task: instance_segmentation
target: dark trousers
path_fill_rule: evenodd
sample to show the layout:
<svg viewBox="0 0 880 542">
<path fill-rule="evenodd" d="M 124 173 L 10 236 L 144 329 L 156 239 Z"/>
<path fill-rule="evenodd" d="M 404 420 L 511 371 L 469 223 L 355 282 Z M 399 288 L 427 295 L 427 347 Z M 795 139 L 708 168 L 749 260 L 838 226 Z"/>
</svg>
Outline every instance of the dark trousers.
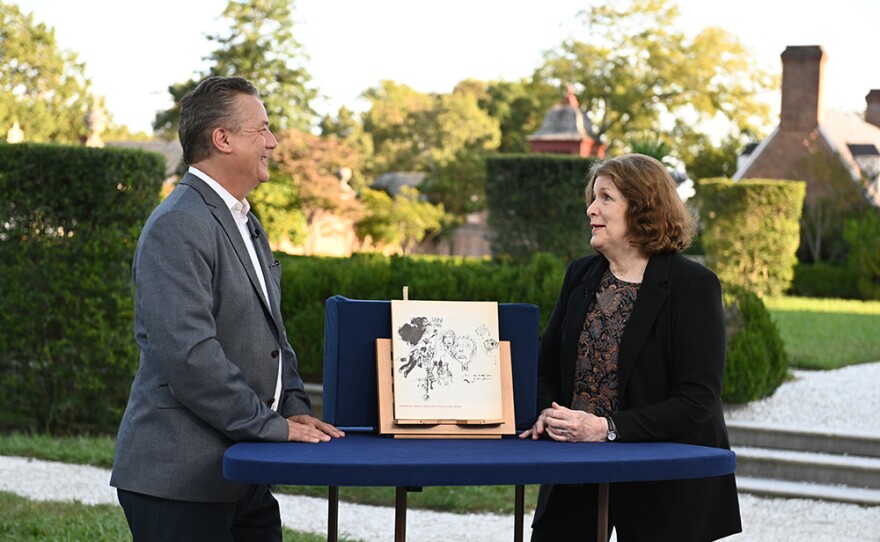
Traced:
<svg viewBox="0 0 880 542">
<path fill-rule="evenodd" d="M 118 499 L 123 509 L 135 542 L 256 542 L 273 541 L 278 542 L 282 540 L 279 506 L 267 485 L 253 485 L 240 500 L 228 503 L 192 502 L 165 499 L 118 489 Z"/>
</svg>

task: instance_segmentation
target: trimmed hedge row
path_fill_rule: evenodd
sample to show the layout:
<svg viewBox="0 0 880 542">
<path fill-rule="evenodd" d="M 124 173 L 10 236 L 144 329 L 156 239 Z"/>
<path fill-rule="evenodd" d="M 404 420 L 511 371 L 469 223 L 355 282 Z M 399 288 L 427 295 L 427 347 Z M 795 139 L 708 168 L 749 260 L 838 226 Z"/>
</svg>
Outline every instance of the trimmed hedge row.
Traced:
<svg viewBox="0 0 880 542">
<path fill-rule="evenodd" d="M 527 261 L 534 252 L 548 252 L 568 262 L 592 251 L 589 244 L 590 235 L 584 193 L 587 175 L 594 160 L 571 155 L 505 155 L 491 157 L 486 160 L 486 185 L 489 225 L 494 234 L 491 247 L 496 258 L 520 262 Z"/>
<path fill-rule="evenodd" d="M 534 303 L 541 308 L 541 331 L 545 326 L 559 292 L 566 265 L 556 257 L 538 253 L 525 265 L 517 266 L 487 261 L 431 257 L 386 257 L 378 255 L 357 255 L 350 258 L 321 258 L 277 255 L 282 262 L 282 308 L 289 337 L 298 354 L 300 372 L 307 381 L 322 380 L 324 301 L 334 294 L 356 299 L 401 299 L 403 285 L 410 286 L 410 299 L 481 300 Z M 726 379 L 722 397 L 728 402 L 744 402 L 772 394 L 781 383 L 787 370 L 787 359 L 779 333 L 763 303 L 755 294 L 736 287 L 725 288 L 725 302 L 728 333 Z"/>
<path fill-rule="evenodd" d="M 751 179 L 733 182 L 729 179 L 704 179 L 697 182 L 695 203 L 698 209 L 703 230 L 701 235 L 707 266 L 715 270 L 722 282 L 764 295 L 779 295 L 788 290 L 792 282 L 800 236 L 800 219 L 807 185 L 801 181 Z"/>
<path fill-rule="evenodd" d="M 0 424 L 37 428 L 54 432 L 115 428 L 127 399 L 129 386 L 138 362 L 138 351 L 133 339 L 133 307 L 130 274 L 131 260 L 139 229 L 157 202 L 166 162 L 161 155 L 126 149 L 97 149 L 69 146 L 26 144 L 0 146 L 0 272 L 4 283 L 0 291 L 0 379 Z"/>
<path fill-rule="evenodd" d="M 561 260 L 551 255 L 538 253 L 525 264 L 517 266 L 485 260 L 423 256 L 410 257 L 357 254 L 349 258 L 331 258 L 276 255 L 282 263 L 282 309 L 289 338 L 298 355 L 300 372 L 306 380 L 319 381 L 323 378 L 323 329 L 325 300 L 334 295 L 342 295 L 354 299 L 402 299 L 402 286 L 409 286 L 409 299 L 432 300 L 460 300 L 532 303 L 541 308 L 541 327 L 545 325 L 559 292 L 566 267 Z"/>
</svg>

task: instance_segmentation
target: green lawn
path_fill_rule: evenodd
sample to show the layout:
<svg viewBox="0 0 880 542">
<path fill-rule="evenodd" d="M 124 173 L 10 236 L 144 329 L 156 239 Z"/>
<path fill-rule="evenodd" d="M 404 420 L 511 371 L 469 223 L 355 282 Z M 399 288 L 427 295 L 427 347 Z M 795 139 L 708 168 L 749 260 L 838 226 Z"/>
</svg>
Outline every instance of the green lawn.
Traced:
<svg viewBox="0 0 880 542">
<path fill-rule="evenodd" d="M 115 542 L 132 540 L 121 508 L 115 505 L 86 505 L 79 503 L 33 501 L 10 493 L 0 492 L 0 540 L 7 542 L 55 542 L 60 541 L 105 542 Z M 283 541 L 288 542 L 322 542 L 325 537 L 308 533 L 296 532 L 286 528 L 283 531 Z"/>
<path fill-rule="evenodd" d="M 792 367 L 808 369 L 835 369 L 853 364 L 880 360 L 880 302 L 868 302 L 848 300 L 789 297 L 779 297 L 764 299 L 772 318 L 776 322 Z"/>
</svg>

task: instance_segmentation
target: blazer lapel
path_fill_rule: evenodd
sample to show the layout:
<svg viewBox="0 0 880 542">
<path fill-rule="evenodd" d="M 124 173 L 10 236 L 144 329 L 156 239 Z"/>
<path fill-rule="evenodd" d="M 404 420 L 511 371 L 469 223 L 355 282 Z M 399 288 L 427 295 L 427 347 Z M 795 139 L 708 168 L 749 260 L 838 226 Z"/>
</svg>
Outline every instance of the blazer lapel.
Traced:
<svg viewBox="0 0 880 542">
<path fill-rule="evenodd" d="M 646 268 L 642 284 L 639 289 L 638 295 L 622 338 L 618 359 L 620 394 L 623 395 L 629 378 L 644 343 L 652 329 L 660 311 L 668 297 L 667 285 L 671 255 L 664 254 L 651 257 Z"/>
<path fill-rule="evenodd" d="M 580 337 L 583 330 L 587 312 L 593 305 L 595 301 L 595 294 L 600 282 L 601 278 L 608 267 L 608 262 L 605 258 L 600 256 L 594 265 L 590 265 L 585 271 L 580 281 L 571 291 L 568 301 L 569 308 L 562 345 L 560 356 L 562 361 L 561 390 L 568 390 L 566 396 L 562 398 L 564 406 L 570 406 L 571 397 L 574 384 L 575 365 L 577 358 L 577 350 Z"/>
<path fill-rule="evenodd" d="M 267 303 L 251 260 L 244 242 L 233 217 L 223 200 L 213 189 L 195 175 L 187 173 L 180 182 L 191 187 L 200 193 L 229 240 L 239 260 L 244 267 L 256 294 L 267 311 L 274 316 L 271 308 Z M 268 290 L 270 281 L 264 273 Z"/>
<path fill-rule="evenodd" d="M 283 321 L 279 305 L 280 301 L 280 291 L 274 279 L 272 269 L 276 264 L 275 258 L 268 244 L 265 231 L 253 213 L 248 212 L 248 228 L 252 233 L 254 246 L 258 259 L 261 264 L 270 301 L 269 308 L 270 313 L 275 321 L 276 327 L 283 326 Z"/>
</svg>

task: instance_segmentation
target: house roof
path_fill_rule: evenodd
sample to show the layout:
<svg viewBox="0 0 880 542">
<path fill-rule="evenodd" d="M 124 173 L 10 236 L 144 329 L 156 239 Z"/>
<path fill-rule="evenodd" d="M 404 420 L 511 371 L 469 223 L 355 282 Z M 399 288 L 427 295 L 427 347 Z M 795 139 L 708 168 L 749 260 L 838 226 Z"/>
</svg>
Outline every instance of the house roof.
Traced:
<svg viewBox="0 0 880 542">
<path fill-rule="evenodd" d="M 875 150 L 880 147 L 880 128 L 865 121 L 857 115 L 845 113 L 831 109 L 827 109 L 823 120 L 820 125 L 836 149 L 856 174 L 855 178 L 860 178 L 859 171 L 859 166 L 854 157 L 860 153 L 854 153 L 850 146 L 854 146 L 858 150 L 863 150 L 870 146 L 874 146 Z"/>
<path fill-rule="evenodd" d="M 390 196 L 395 196 L 399 193 L 402 186 L 408 186 L 417 188 L 428 175 L 421 172 L 390 172 L 378 176 L 372 184 L 372 188 L 385 190 Z"/>
<path fill-rule="evenodd" d="M 856 114 L 846 113 L 832 109 L 825 109 L 823 121 L 819 124 L 819 131 L 829 144 L 833 148 L 838 152 L 855 180 L 860 180 L 860 167 L 855 157 L 875 155 L 880 147 L 880 128 L 866 122 Z M 744 148 L 742 155 L 748 157 L 732 178 L 737 179 L 741 178 L 779 130 L 778 126 L 772 134 L 756 146 L 750 144 Z"/>
<path fill-rule="evenodd" d="M 164 155 L 166 159 L 166 178 L 174 175 L 183 160 L 183 149 L 178 141 L 153 140 L 151 141 L 109 141 L 105 142 L 105 146 L 123 148 L 135 148 L 157 153 Z"/>
<path fill-rule="evenodd" d="M 546 113 L 541 126 L 538 131 L 531 135 L 527 136 L 527 140 L 579 140 L 588 139 L 597 140 L 591 123 L 585 113 L 580 107 L 574 92 L 573 88 L 569 87 L 567 95 L 561 101 L 550 108 Z"/>
</svg>

